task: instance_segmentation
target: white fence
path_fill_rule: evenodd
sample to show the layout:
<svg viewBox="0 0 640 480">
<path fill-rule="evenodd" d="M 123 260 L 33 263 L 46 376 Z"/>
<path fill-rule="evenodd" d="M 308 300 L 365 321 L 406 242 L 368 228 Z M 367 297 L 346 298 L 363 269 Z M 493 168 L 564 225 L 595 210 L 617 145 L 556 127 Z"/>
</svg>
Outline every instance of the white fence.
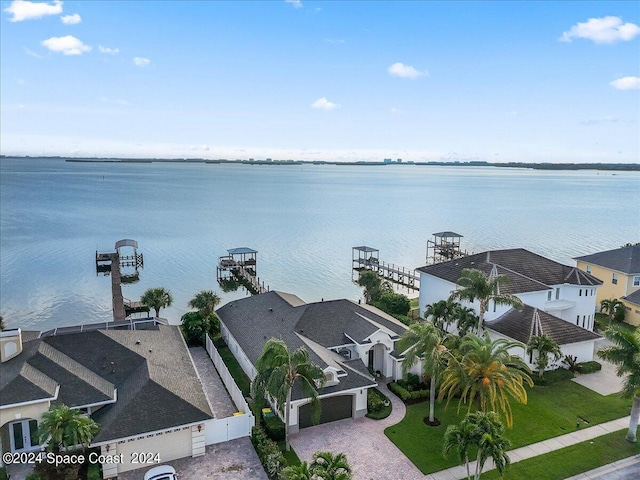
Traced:
<svg viewBox="0 0 640 480">
<path fill-rule="evenodd" d="M 255 425 L 255 419 L 242 393 L 231 375 L 210 338 L 207 334 L 206 339 L 206 350 L 214 365 L 217 371 L 239 412 L 244 414 L 205 422 L 205 439 L 206 445 L 223 442 L 250 435 L 252 427 Z"/>
</svg>

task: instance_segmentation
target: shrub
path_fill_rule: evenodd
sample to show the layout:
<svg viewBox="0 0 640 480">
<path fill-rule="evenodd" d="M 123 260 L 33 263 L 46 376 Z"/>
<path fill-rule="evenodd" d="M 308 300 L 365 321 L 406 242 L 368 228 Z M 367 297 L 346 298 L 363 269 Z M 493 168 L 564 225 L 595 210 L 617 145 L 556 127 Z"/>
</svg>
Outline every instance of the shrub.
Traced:
<svg viewBox="0 0 640 480">
<path fill-rule="evenodd" d="M 574 377 L 574 373 L 572 371 L 562 368 L 557 369 L 544 372 L 544 376 L 541 378 L 537 376 L 532 376 L 535 385 L 542 386 L 546 386 L 561 382 L 570 379 Z"/>
<path fill-rule="evenodd" d="M 372 388 L 367 390 L 367 405 L 368 413 L 378 412 L 385 408 L 386 404 L 385 397 L 380 395 L 381 392 L 378 392 L 376 389 Z"/>
<path fill-rule="evenodd" d="M 569 355 L 565 355 L 565 356 L 562 361 L 562 363 L 566 365 L 568 370 L 572 372 L 577 372 L 578 370 L 577 356 Z"/>
<path fill-rule="evenodd" d="M 615 312 L 613 318 L 614 322 L 618 322 L 620 323 L 624 322 L 626 314 L 626 309 L 624 305 L 620 305 L 619 307 L 615 309 Z"/>
<path fill-rule="evenodd" d="M 599 362 L 595 361 L 587 361 L 589 362 L 584 362 L 580 363 L 577 365 L 578 369 L 577 371 L 584 374 L 596 372 L 601 370 L 602 366 Z"/>
<path fill-rule="evenodd" d="M 36 473 L 30 473 L 26 478 L 25 480 L 43 480 L 43 478 L 39 475 Z M 2 477 L 0 474 L 0 479 L 6 479 L 9 477 Z"/>
<path fill-rule="evenodd" d="M 406 316 L 410 309 L 410 300 L 404 295 L 391 292 L 385 292 L 380 295 L 379 299 L 371 302 L 374 306 L 391 315 L 399 315 Z"/>
<path fill-rule="evenodd" d="M 393 382 L 388 385 L 390 390 L 397 396 L 405 403 L 417 403 L 428 398 L 429 396 L 429 389 L 423 389 L 410 391 L 400 385 L 399 382 Z"/>
<path fill-rule="evenodd" d="M 275 441 L 285 440 L 285 424 L 279 417 L 274 414 L 268 417 L 263 416 L 262 420 L 262 424 L 268 437 Z"/>
<path fill-rule="evenodd" d="M 252 430 L 251 441 L 262 464 L 270 480 L 278 480 L 281 470 L 286 466 L 286 462 L 276 442 L 270 439 L 261 427 L 254 427 Z"/>
<path fill-rule="evenodd" d="M 8 475 L 6 471 L 6 467 L 0 467 L 0 480 L 6 480 L 8 479 Z"/>
</svg>

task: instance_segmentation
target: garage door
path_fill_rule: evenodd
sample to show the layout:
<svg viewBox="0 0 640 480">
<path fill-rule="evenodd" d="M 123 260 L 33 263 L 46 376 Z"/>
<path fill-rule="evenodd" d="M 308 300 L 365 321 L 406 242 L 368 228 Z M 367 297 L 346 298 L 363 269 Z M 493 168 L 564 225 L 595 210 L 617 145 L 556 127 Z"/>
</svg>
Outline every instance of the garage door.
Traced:
<svg viewBox="0 0 640 480">
<path fill-rule="evenodd" d="M 342 395 L 321 399 L 321 413 L 319 423 L 324 423 L 352 417 L 354 395 Z M 310 403 L 299 407 L 299 428 L 304 428 L 314 425 L 311 421 L 311 413 L 312 411 Z"/>
</svg>

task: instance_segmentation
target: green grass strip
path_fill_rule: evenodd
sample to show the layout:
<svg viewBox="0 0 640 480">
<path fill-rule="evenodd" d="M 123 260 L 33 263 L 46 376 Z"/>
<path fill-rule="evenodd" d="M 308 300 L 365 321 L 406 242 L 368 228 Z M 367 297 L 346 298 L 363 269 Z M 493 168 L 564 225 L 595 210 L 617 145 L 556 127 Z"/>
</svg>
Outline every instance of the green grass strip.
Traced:
<svg viewBox="0 0 640 480">
<path fill-rule="evenodd" d="M 625 438 L 627 429 L 604 435 L 600 437 L 515 463 L 510 465 L 502 478 L 508 480 L 528 480 L 532 479 L 541 480 L 559 480 L 591 470 L 618 460 L 640 454 L 640 445 L 628 442 Z M 497 471 L 493 470 L 482 474 L 483 480 L 499 479 L 500 476 Z"/>
</svg>

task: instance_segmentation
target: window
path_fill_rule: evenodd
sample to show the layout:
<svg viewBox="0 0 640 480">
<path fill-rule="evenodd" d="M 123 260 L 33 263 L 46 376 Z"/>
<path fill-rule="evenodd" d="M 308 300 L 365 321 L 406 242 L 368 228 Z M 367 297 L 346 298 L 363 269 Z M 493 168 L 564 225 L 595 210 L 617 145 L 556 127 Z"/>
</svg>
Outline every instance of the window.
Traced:
<svg viewBox="0 0 640 480">
<path fill-rule="evenodd" d="M 579 292 L 579 296 L 582 296 L 582 289 L 580 289 Z"/>
<path fill-rule="evenodd" d="M 576 324 L 577 325 L 579 325 L 580 317 L 581 316 L 577 315 Z"/>
<path fill-rule="evenodd" d="M 556 300 L 559 300 L 560 296 L 560 288 L 556 288 L 555 297 Z"/>
<path fill-rule="evenodd" d="M 618 278 L 617 273 L 614 272 L 612 275 L 612 284 L 616 285 L 618 282 Z"/>
<path fill-rule="evenodd" d="M 548 291 L 548 294 L 547 301 L 551 301 L 552 297 L 552 291 L 550 291 L 552 290 Z"/>
<path fill-rule="evenodd" d="M 640 287 L 640 276 L 634 276 L 633 279 L 633 286 L 636 287 Z"/>
<path fill-rule="evenodd" d="M 591 267 L 590 265 L 586 265 L 586 272 L 590 274 L 591 274 Z"/>
<path fill-rule="evenodd" d="M 586 319 L 586 315 L 583 315 L 582 324 L 583 329 L 585 326 Z"/>
</svg>

